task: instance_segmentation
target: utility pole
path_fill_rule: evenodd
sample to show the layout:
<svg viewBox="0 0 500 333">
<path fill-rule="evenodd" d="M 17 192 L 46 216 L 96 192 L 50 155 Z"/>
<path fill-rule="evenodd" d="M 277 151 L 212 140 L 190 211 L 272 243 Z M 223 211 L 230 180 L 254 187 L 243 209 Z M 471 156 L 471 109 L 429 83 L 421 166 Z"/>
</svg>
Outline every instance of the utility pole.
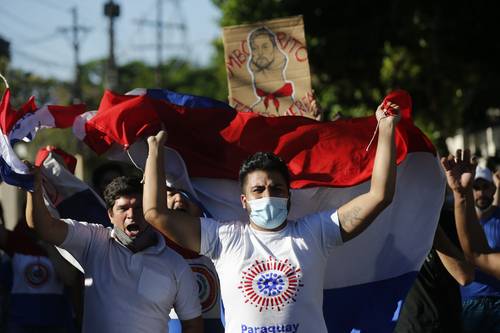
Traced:
<svg viewBox="0 0 500 333">
<path fill-rule="evenodd" d="M 171 0 L 174 4 L 176 8 L 173 12 L 175 15 L 178 22 L 165 22 L 163 15 L 163 0 L 156 0 L 156 19 L 154 20 L 139 19 L 135 21 L 139 25 L 148 25 L 156 29 L 156 42 L 154 46 L 156 49 L 156 83 L 159 88 L 163 85 L 163 77 L 162 73 L 163 61 L 163 54 L 164 46 L 181 48 L 186 49 L 185 41 L 186 41 L 185 36 L 186 26 L 180 12 L 180 7 L 177 1 Z M 184 38 L 183 42 L 177 44 L 169 43 L 168 44 L 163 41 L 163 34 L 165 29 L 178 29 L 184 33 Z M 143 45 L 140 47 L 144 48 L 150 47 L 153 45 Z"/>
<path fill-rule="evenodd" d="M 104 5 L 104 15 L 109 17 L 109 28 L 108 32 L 109 36 L 109 54 L 107 63 L 105 83 L 106 88 L 113 90 L 117 88 L 118 82 L 118 74 L 116 64 L 114 49 L 115 49 L 114 22 L 115 18 L 120 15 L 120 7 L 111 0 Z"/>
<path fill-rule="evenodd" d="M 79 57 L 80 47 L 80 32 L 85 33 L 89 32 L 90 28 L 78 25 L 78 12 L 76 6 L 71 9 L 72 15 L 72 27 L 59 27 L 58 31 L 65 34 L 71 34 L 71 41 L 73 48 L 74 52 L 75 72 L 75 76 L 73 90 L 73 102 L 82 102 L 81 83 L 81 66 Z"/>
</svg>

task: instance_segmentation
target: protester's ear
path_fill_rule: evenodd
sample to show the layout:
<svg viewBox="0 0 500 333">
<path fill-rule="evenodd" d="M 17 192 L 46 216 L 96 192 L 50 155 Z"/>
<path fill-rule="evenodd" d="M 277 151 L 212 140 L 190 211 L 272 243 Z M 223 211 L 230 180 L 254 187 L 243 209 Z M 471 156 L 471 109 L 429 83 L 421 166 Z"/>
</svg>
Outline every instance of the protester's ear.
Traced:
<svg viewBox="0 0 500 333">
<path fill-rule="evenodd" d="M 245 195 L 243 194 L 240 195 L 240 199 L 243 209 L 245 209 L 246 211 L 247 207 L 247 200 Z"/>
<path fill-rule="evenodd" d="M 108 216 L 112 222 L 113 212 L 112 208 L 110 208 L 106 211 L 108 212 Z"/>
</svg>

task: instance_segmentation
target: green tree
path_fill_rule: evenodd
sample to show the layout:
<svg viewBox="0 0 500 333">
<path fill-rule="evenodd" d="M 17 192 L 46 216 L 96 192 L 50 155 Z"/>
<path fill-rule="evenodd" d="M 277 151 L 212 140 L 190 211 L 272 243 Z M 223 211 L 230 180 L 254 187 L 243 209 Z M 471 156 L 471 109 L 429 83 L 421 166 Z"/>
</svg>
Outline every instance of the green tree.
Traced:
<svg viewBox="0 0 500 333">
<path fill-rule="evenodd" d="M 396 0 L 351 2 L 341 1 L 313 0 L 305 2 L 298 0 L 212 0 L 222 11 L 221 25 L 232 25 L 302 14 L 304 18 L 313 82 L 320 104 L 332 114 L 337 111 L 356 116 L 370 113 L 387 91 L 396 88 L 402 88 L 410 92 L 414 101 L 414 119 L 436 143 L 440 144 L 459 127 L 470 129 L 481 127 L 491 121 L 486 114 L 488 107 L 499 107 L 497 75 L 499 67 L 500 45 L 496 39 L 499 5 L 495 2 L 437 1 L 430 2 L 413 0 L 401 2 Z"/>
<path fill-rule="evenodd" d="M 163 84 L 159 88 L 164 88 L 178 92 L 206 96 L 223 100 L 227 99 L 227 91 L 224 72 L 222 81 L 220 79 L 220 66 L 214 66 L 202 67 L 196 66 L 184 60 L 178 59 L 171 59 L 161 67 Z M 156 67 L 151 66 L 141 62 L 135 61 L 119 67 L 119 76 L 120 78 L 119 91 L 124 92 L 140 87 L 145 88 L 156 88 Z"/>
</svg>

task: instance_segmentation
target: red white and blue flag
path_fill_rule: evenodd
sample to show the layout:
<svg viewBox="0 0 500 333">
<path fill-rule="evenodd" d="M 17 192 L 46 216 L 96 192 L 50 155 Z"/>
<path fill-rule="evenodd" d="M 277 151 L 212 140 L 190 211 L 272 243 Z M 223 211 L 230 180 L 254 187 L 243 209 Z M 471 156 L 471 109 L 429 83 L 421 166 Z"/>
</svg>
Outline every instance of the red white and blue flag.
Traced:
<svg viewBox="0 0 500 333">
<path fill-rule="evenodd" d="M 12 147 L 19 140 L 31 140 L 40 128 L 64 128 L 73 125 L 74 133 L 98 153 L 104 153 L 116 145 L 127 148 L 132 160 L 144 162 L 148 148 L 138 139 L 155 133 L 163 126 L 169 133 L 168 146 L 176 152 L 168 155 L 168 173 L 182 180 L 184 184 L 215 218 L 223 220 L 245 219 L 246 215 L 239 202 L 238 170 L 242 161 L 255 151 L 273 151 L 287 162 L 292 178 L 292 208 L 289 217 L 293 219 L 314 212 L 338 207 L 352 198 L 368 190 L 376 147 L 364 151 L 377 124 L 374 117 L 338 120 L 334 122 L 320 122 L 300 117 L 287 117 L 267 118 L 256 114 L 237 112 L 225 104 L 208 98 L 180 94 L 159 89 L 134 91 L 137 95 L 122 96 L 108 91 L 103 97 L 98 111 L 85 113 L 83 106 L 60 107 L 56 106 L 37 108 L 32 98 L 17 111 L 10 106 L 10 90 L 7 88 L 0 105 L 0 175 L 5 182 L 28 189 L 32 189 L 32 180 L 25 165 L 17 158 Z M 325 278 L 324 308 L 325 318 L 330 332 L 392 332 L 403 300 L 431 245 L 444 195 L 445 181 L 432 144 L 411 121 L 411 99 L 405 92 L 395 92 L 387 98 L 401 106 L 402 118 L 396 131 L 398 173 L 396 194 L 393 202 L 364 233 L 341 247 L 330 257 Z"/>
<path fill-rule="evenodd" d="M 11 92 L 7 87 L 0 103 L 0 174 L 1 180 L 11 185 L 20 187 L 26 190 L 32 190 L 33 186 L 33 177 L 29 173 L 28 167 L 19 159 L 15 153 L 13 148 L 16 143 L 20 141 L 30 142 L 41 128 L 67 128 L 72 126 L 74 121 L 75 117 L 85 111 L 85 106 L 81 105 L 61 106 L 49 105 L 41 107 L 37 107 L 33 96 L 22 106 L 17 110 L 12 107 L 10 103 Z"/>
<path fill-rule="evenodd" d="M 238 170 L 243 160 L 257 151 L 272 151 L 286 161 L 291 172 L 292 206 L 289 218 L 293 219 L 314 212 L 338 207 L 352 198 L 368 190 L 376 148 L 365 150 L 376 127 L 376 117 L 337 120 L 333 122 L 319 122 L 301 117 L 286 117 L 267 118 L 257 114 L 237 112 L 221 102 L 163 91 L 146 89 L 134 92 L 141 95 L 118 95 L 108 91 L 103 96 L 98 112 L 75 128 L 75 132 L 96 152 L 103 153 L 115 145 L 128 148 L 133 160 L 144 162 L 147 152 L 142 141 L 143 150 L 133 148 L 140 137 L 155 134 L 162 126 L 169 134 L 167 145 L 179 153 L 168 157 L 182 158 L 183 162 L 175 161 L 177 167 L 187 166 L 177 174 L 188 174 L 195 195 L 215 218 L 223 220 L 247 219 L 239 201 Z M 394 201 L 363 234 L 340 247 L 330 258 L 326 272 L 324 290 L 324 312 L 329 332 L 392 332 L 403 301 L 431 246 L 444 196 L 445 182 L 433 145 L 411 121 L 411 98 L 407 93 L 400 91 L 391 94 L 386 98 L 401 106 L 402 118 L 396 130 L 397 160 L 397 187 Z"/>
</svg>

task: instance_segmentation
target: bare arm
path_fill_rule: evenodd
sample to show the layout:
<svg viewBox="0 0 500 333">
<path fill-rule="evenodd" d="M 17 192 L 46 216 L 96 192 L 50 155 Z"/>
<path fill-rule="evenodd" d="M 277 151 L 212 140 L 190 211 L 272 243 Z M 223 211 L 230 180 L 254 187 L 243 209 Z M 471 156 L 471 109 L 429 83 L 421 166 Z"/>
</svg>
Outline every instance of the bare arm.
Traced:
<svg viewBox="0 0 500 333">
<path fill-rule="evenodd" d="M 34 228 L 39 238 L 47 243 L 58 246 L 62 244 L 64 241 L 68 232 L 68 228 L 67 224 L 60 220 L 53 217 L 50 213 L 45 205 L 43 197 L 42 180 L 41 170 L 35 169 L 34 193 L 27 192 L 26 215 L 26 220 L 29 227 Z"/>
<path fill-rule="evenodd" d="M 341 234 L 344 242 L 349 240 L 355 237 L 368 227 L 373 220 L 391 203 L 394 195 L 396 182 L 395 143 L 394 136 L 395 128 L 399 118 L 391 116 L 380 119 L 379 126 L 378 142 L 369 192 L 358 196 L 342 206 L 338 210 L 339 221 L 341 228 Z"/>
<path fill-rule="evenodd" d="M 450 274 L 460 285 L 464 286 L 470 283 L 474 280 L 474 266 L 467 262 L 460 250 L 456 248 L 446 235 L 440 226 L 438 226 L 434 240 L 434 247 L 443 265 Z"/>
<path fill-rule="evenodd" d="M 164 168 L 163 145 L 167 136 L 166 132 L 161 131 L 155 136 L 148 137 L 148 142 L 149 150 L 145 168 L 145 178 L 143 198 L 143 208 L 146 221 L 179 245 L 185 248 L 199 253 L 201 240 L 200 233 L 200 218 L 192 216 L 184 212 L 167 209 L 167 192 L 165 184 Z"/>
<path fill-rule="evenodd" d="M 181 321 L 182 331 L 182 333 L 203 333 L 204 329 L 203 328 L 203 320 L 201 316 L 200 316 L 190 320 L 185 320 Z"/>
<path fill-rule="evenodd" d="M 460 243 L 465 255 L 466 259 L 483 271 L 500 279 L 500 253 L 494 252 L 489 246 L 483 230 L 478 221 L 474 206 L 474 200 L 472 190 L 472 184 L 474 176 L 475 163 L 471 163 L 470 152 L 466 149 L 462 160 L 462 150 L 457 150 L 457 157 L 451 156 L 442 159 L 441 161 L 446 173 L 448 184 L 453 191 L 454 199 L 454 207 L 455 221 Z"/>
</svg>

